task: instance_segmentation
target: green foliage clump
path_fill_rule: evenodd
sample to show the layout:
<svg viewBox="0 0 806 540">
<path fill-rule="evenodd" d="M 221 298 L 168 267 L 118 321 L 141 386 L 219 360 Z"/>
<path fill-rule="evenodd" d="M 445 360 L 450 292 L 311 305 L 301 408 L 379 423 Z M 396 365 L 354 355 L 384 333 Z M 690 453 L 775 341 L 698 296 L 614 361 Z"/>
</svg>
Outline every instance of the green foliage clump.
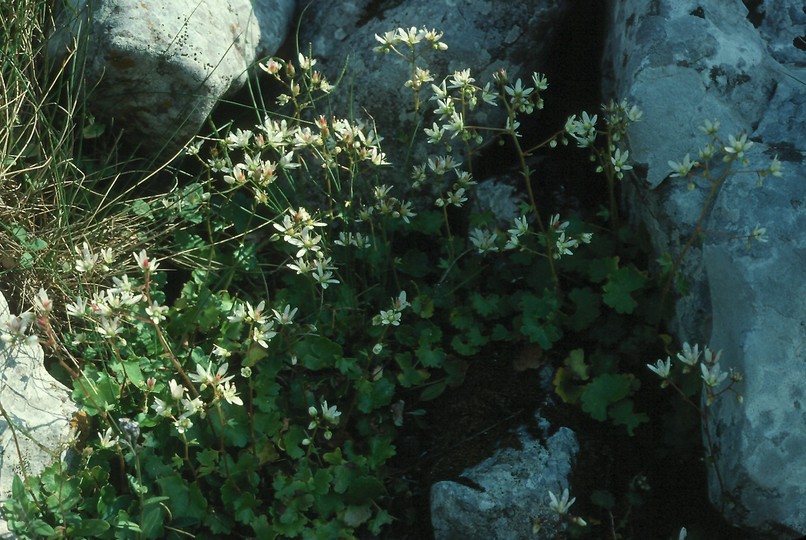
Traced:
<svg viewBox="0 0 806 540">
<path fill-rule="evenodd" d="M 157 198 L 120 198 L 110 202 L 102 224 L 119 220 L 146 228 L 110 246 L 103 236 L 77 242 L 84 220 L 62 225 L 72 239 L 58 252 L 59 239 L 36 232 L 36 224 L 15 219 L 6 231 L 20 255 L 14 266 L 33 270 L 40 251 L 50 260 L 40 286 L 47 287 L 47 278 L 64 285 L 56 303 L 40 288 L 35 298 L 41 339 L 71 385 L 84 419 L 69 462 L 60 460 L 40 474 L 17 478 L 3 511 L 13 531 L 45 537 L 140 538 L 352 538 L 381 533 L 393 520 L 391 502 L 408 488 L 390 472 L 398 429 L 449 388 L 462 385 L 468 365 L 493 346 L 517 342 L 563 353 L 553 381 L 557 395 L 599 421 L 623 426 L 630 435 L 650 418 L 636 405 L 642 379 L 636 374 L 663 318 L 652 274 L 636 265 L 641 244 L 617 219 L 616 185 L 631 168 L 625 139 L 629 123 L 640 120 L 640 110 L 625 101 L 603 107 L 603 125 L 585 112 L 534 148 L 522 148 L 519 119 L 542 109 L 547 80 L 536 72 L 526 84 L 501 70 L 482 87 L 466 69 L 437 81 L 422 63 L 421 46 L 444 51 L 441 33 L 403 28 L 380 36 L 378 52 L 395 52 L 410 62 L 415 114 L 429 145 L 429 157 L 401 178 L 392 172 L 371 119 L 339 117 L 327 108 L 327 94 L 339 89 L 314 68 L 317 60 L 299 53 L 297 63 L 270 58 L 258 65 L 281 90 L 275 112 L 256 107 L 259 123 L 251 129 L 227 125 L 189 145 L 186 152 L 197 159 L 201 172 Z M 536 180 L 525 161 L 529 154 L 572 141 L 587 149 L 609 186 L 609 205 L 596 216 L 541 214 L 534 196 Z M 506 225 L 474 205 L 473 155 L 488 140 L 508 142 L 517 150 L 527 200 L 520 215 Z M 505 127 L 474 126 L 472 116 L 480 106 L 499 106 Z M 84 184 L 61 184 L 86 197 L 75 203 L 98 202 Z M 28 338 L 24 327 L 5 331 L 5 342 Z M 556 504 L 564 515 L 570 505 L 567 490 Z"/>
</svg>

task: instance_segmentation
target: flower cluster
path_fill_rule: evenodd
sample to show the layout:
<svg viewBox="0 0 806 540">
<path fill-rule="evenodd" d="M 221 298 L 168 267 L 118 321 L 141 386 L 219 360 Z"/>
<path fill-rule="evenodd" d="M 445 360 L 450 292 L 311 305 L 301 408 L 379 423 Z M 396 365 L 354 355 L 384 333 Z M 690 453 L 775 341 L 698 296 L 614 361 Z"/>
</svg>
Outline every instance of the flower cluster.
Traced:
<svg viewBox="0 0 806 540">
<path fill-rule="evenodd" d="M 289 209 L 283 217 L 282 223 L 273 223 L 274 228 L 279 232 L 272 237 L 275 241 L 281 238 L 295 250 L 294 262 L 288 263 L 285 266 L 300 275 L 310 275 L 322 289 L 326 289 L 332 284 L 338 284 L 339 280 L 335 279 L 333 272 L 336 268 L 332 263 L 332 257 L 326 256 L 323 246 L 323 237 L 316 232 L 316 228 L 326 227 L 325 223 L 318 221 L 311 216 L 305 208 L 298 208 L 297 210 Z"/>
<path fill-rule="evenodd" d="M 706 391 L 706 402 L 709 406 L 720 395 L 729 390 L 733 391 L 734 384 L 740 382 L 743 378 L 740 373 L 731 368 L 728 372 L 722 370 L 720 363 L 722 351 L 714 352 L 706 346 L 701 352 L 698 345 L 691 346 L 684 342 L 681 352 L 677 353 L 676 358 L 683 366 L 683 373 L 688 373 L 699 365 L 701 378 Z M 672 360 L 669 356 L 664 360 L 660 359 L 654 364 L 647 364 L 648 368 L 663 379 L 661 386 L 665 387 L 673 383 L 671 379 Z M 717 389 L 729 378 L 730 384 L 721 390 Z M 743 397 L 737 393 L 737 399 L 741 402 Z"/>
<path fill-rule="evenodd" d="M 13 345 L 22 343 L 31 346 L 37 344 L 39 340 L 37 334 L 27 334 L 34 319 L 34 313 L 27 311 L 17 315 L 6 314 L 0 321 L 0 339 L 4 344 Z"/>
<path fill-rule="evenodd" d="M 555 233 L 555 249 L 553 252 L 553 258 L 558 259 L 565 255 L 573 255 L 572 249 L 577 248 L 581 243 L 588 244 L 592 241 L 593 233 L 583 233 L 575 235 L 567 231 L 570 222 L 566 221 L 560 222 L 560 217 L 558 213 L 551 217 L 549 224 L 549 229 Z"/>
<path fill-rule="evenodd" d="M 360 166 L 376 166 L 389 165 L 380 145 L 382 139 L 375 131 L 372 123 L 313 114 L 308 111 L 315 103 L 320 92 L 326 94 L 333 88 L 321 74 L 313 69 L 316 59 L 300 54 L 295 68 L 293 63 L 275 59 L 259 64 L 261 69 L 284 84 L 288 90 L 278 98 L 280 105 L 293 105 L 293 113 L 283 117 L 268 115 L 253 129 L 236 128 L 220 139 L 214 139 L 215 144 L 210 150 L 210 157 L 202 163 L 213 173 L 221 174 L 224 182 L 232 189 L 244 189 L 250 193 L 257 205 L 267 205 L 279 211 L 285 200 L 274 183 L 282 177 L 292 178 L 296 171 L 312 171 L 319 165 L 331 179 L 338 177 L 340 171 L 356 172 Z M 187 153 L 199 157 L 200 141 L 188 146 Z"/>
<path fill-rule="evenodd" d="M 309 407 L 308 412 L 311 419 L 307 429 L 310 431 L 324 428 L 323 436 L 327 440 L 332 439 L 332 432 L 330 428 L 338 425 L 340 420 L 341 413 L 335 405 L 329 406 L 326 400 L 323 400 L 319 410 L 314 406 Z M 305 447 L 312 443 L 313 435 L 310 435 L 301 441 Z"/>
<path fill-rule="evenodd" d="M 630 104 L 626 99 L 619 102 L 612 101 L 602 106 L 606 127 L 607 147 L 599 152 L 594 146 L 600 132 L 597 128 L 598 115 L 591 116 L 586 112 L 582 112 L 580 117 L 573 115 L 568 118 L 564 127 L 564 134 L 569 136 L 577 142 L 577 146 L 581 148 L 592 148 L 592 154 L 591 159 L 598 162 L 596 172 L 606 172 L 609 178 L 622 179 L 625 171 L 631 170 L 632 166 L 629 161 L 629 151 L 616 145 L 625 138 L 630 124 L 641 120 L 642 112 L 636 105 Z M 564 144 L 568 142 L 564 135 L 558 139 Z M 557 144 L 555 139 L 551 144 Z"/>
<path fill-rule="evenodd" d="M 135 283 L 125 274 L 120 277 L 112 277 L 114 285 L 104 290 L 94 291 L 91 298 L 75 297 L 74 302 L 66 304 L 66 310 L 69 317 L 87 321 L 94 325 L 93 331 L 103 339 L 116 342 L 122 345 L 127 344 L 124 335 L 124 320 L 139 317 L 141 304 L 145 304 L 142 309 L 149 320 L 156 324 L 165 320 L 168 310 L 167 306 L 160 305 L 158 301 L 149 298 L 142 292 L 145 286 Z M 137 266 L 144 274 L 147 282 L 158 268 L 160 263 L 149 258 L 145 249 L 133 254 L 133 258 Z M 77 333 L 74 344 L 80 344 L 85 338 L 83 333 Z"/>
<path fill-rule="evenodd" d="M 746 168 L 750 163 L 747 152 L 755 144 L 748 139 L 747 133 L 741 133 L 737 136 L 729 133 L 727 144 L 720 140 L 718 134 L 720 126 L 719 122 L 706 119 L 699 129 L 703 133 L 710 136 L 710 140 L 698 150 L 698 160 L 691 161 L 690 154 L 686 154 L 681 162 L 670 160 L 668 164 L 672 171 L 669 176 L 688 179 L 688 189 L 692 191 L 695 187 L 693 179 L 695 171 L 703 169 L 702 175 L 707 179 L 711 179 L 710 161 L 721 151 L 722 155 L 722 161 L 726 163 L 738 162 Z M 770 176 L 775 177 L 782 176 L 782 165 L 776 154 L 767 167 L 755 171 L 758 179 L 758 187 L 762 187 L 764 179 Z"/>
<path fill-rule="evenodd" d="M 381 215 L 399 219 L 406 223 L 410 223 L 410 219 L 417 215 L 412 209 L 412 204 L 390 195 L 392 187 L 387 185 L 382 185 L 373 187 L 372 194 L 374 201 L 373 206 L 364 206 L 359 213 L 359 220 L 364 221 L 368 221 L 375 212 Z"/>
<path fill-rule="evenodd" d="M 552 490 L 548 490 L 549 500 L 549 508 L 554 512 L 555 512 L 560 520 L 566 520 L 571 523 L 584 528 L 588 523 L 583 518 L 569 514 L 569 511 L 571 506 L 575 503 L 576 499 L 575 497 L 571 497 L 568 488 L 564 488 L 559 498 Z"/>
<path fill-rule="evenodd" d="M 291 61 L 287 61 L 277 58 L 272 58 L 258 64 L 260 68 L 285 86 L 286 92 L 280 94 L 277 99 L 277 103 L 282 106 L 292 102 L 299 112 L 302 103 L 297 100 L 303 92 L 309 93 L 318 92 L 328 94 L 334 89 L 321 72 L 312 69 L 318 61 L 314 58 L 298 53 L 297 64 L 301 73 L 301 79 L 297 78 L 297 69 Z"/>
<path fill-rule="evenodd" d="M 381 325 L 386 326 L 399 326 L 402 318 L 402 311 L 411 305 L 407 300 L 407 295 L 405 291 L 402 291 L 397 298 L 393 298 L 391 310 L 381 310 L 379 314 L 373 317 L 372 321 L 373 325 L 377 326 Z"/>
<path fill-rule="evenodd" d="M 418 29 L 414 26 L 407 29 L 401 28 L 386 32 L 382 36 L 375 33 L 375 38 L 381 45 L 375 47 L 373 52 L 385 54 L 393 51 L 399 55 L 406 57 L 406 54 L 399 50 L 398 46 L 402 45 L 412 50 L 418 44 L 422 42 L 427 43 L 430 48 L 442 51 L 447 50 L 448 46 L 441 41 L 444 33 L 433 30 L 429 30 L 425 27 Z"/>
</svg>

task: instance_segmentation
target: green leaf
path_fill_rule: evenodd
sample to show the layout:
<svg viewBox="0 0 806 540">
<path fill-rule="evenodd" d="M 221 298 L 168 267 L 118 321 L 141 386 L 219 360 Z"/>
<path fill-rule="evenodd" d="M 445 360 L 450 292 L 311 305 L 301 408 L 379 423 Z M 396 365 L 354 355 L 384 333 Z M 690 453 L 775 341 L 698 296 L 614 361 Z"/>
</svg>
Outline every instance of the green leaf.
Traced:
<svg viewBox="0 0 806 540">
<path fill-rule="evenodd" d="M 311 370 L 319 370 L 334 366 L 335 362 L 337 358 L 343 356 L 343 350 L 341 346 L 333 341 L 321 336 L 307 336 L 295 344 L 293 349 L 297 357 L 300 364 Z"/>
<path fill-rule="evenodd" d="M 243 367 L 251 367 L 257 364 L 261 360 L 269 356 L 268 351 L 258 344 L 253 342 L 250 345 L 247 351 L 247 353 L 243 361 Z"/>
<path fill-rule="evenodd" d="M 409 353 L 400 353 L 395 356 L 395 360 L 401 371 L 397 375 L 397 380 L 405 389 L 413 386 L 417 386 L 423 383 L 430 375 L 428 371 L 424 370 L 418 370 L 413 367 Z"/>
<path fill-rule="evenodd" d="M 177 474 L 159 477 L 156 481 L 160 487 L 162 494 L 170 499 L 169 507 L 172 517 L 172 526 L 179 527 L 197 525 L 202 522 L 207 512 L 208 504 L 197 483 L 188 484 L 186 480 Z"/>
<path fill-rule="evenodd" d="M 383 377 L 376 381 L 361 380 L 358 384 L 357 390 L 358 392 L 358 408 L 361 412 L 368 413 L 378 408 L 388 406 L 391 402 L 395 389 L 395 384 L 386 377 Z"/>
<path fill-rule="evenodd" d="M 416 354 L 418 359 L 424 367 L 434 368 L 441 367 L 446 356 L 444 352 L 441 348 L 433 349 L 429 346 L 424 344 L 417 349 Z"/>
<path fill-rule="evenodd" d="M 610 273 L 607 283 L 603 287 L 604 292 L 603 299 L 606 304 L 616 310 L 617 313 L 625 314 L 632 313 L 639 303 L 630 295 L 645 285 L 646 279 L 643 274 L 637 270 L 632 266 L 620 268 Z"/>
<path fill-rule="evenodd" d="M 55 529 L 50 525 L 44 521 L 40 519 L 36 519 L 32 521 L 30 529 L 34 534 L 46 537 L 50 537 L 55 535 L 56 533 Z"/>
<path fill-rule="evenodd" d="M 596 419 L 603 422 L 607 417 L 607 410 L 610 405 L 628 396 L 632 391 L 632 384 L 633 376 L 624 374 L 604 374 L 596 377 L 593 381 L 586 385 L 581 396 L 582 409 Z"/>
<path fill-rule="evenodd" d="M 575 312 L 570 318 L 570 325 L 572 329 L 578 332 L 587 328 L 600 317 L 601 296 L 594 292 L 591 288 L 586 287 L 584 288 L 575 288 L 569 294 L 569 299 L 575 304 Z"/>
<path fill-rule="evenodd" d="M 148 538 L 163 538 L 165 533 L 163 525 L 166 520 L 166 513 L 165 508 L 161 505 L 151 505 L 144 508 L 141 523 L 141 528 L 143 537 Z"/>
<path fill-rule="evenodd" d="M 105 373 L 99 373 L 91 374 L 91 370 L 85 367 L 84 374 L 92 381 L 89 385 L 85 380 L 81 386 L 76 381 L 73 393 L 74 399 L 82 404 L 82 409 L 92 416 L 96 415 L 103 411 L 111 410 L 118 402 L 120 397 L 121 387 L 116 381 Z"/>
<path fill-rule="evenodd" d="M 471 303 L 475 311 L 484 317 L 487 317 L 498 314 L 501 310 L 501 297 L 497 294 L 483 295 L 477 292 L 476 292 L 471 295 Z"/>
<path fill-rule="evenodd" d="M 441 380 L 427 386 L 423 390 L 420 395 L 420 401 L 429 401 L 437 398 L 444 392 L 447 387 L 447 380 Z"/>
<path fill-rule="evenodd" d="M 585 381 L 589 379 L 588 370 L 589 366 L 585 363 L 585 356 L 584 349 L 581 348 L 570 351 L 569 356 L 564 361 L 565 367 L 566 365 L 575 378 L 582 381 Z"/>
<path fill-rule="evenodd" d="M 379 436 L 371 439 L 370 442 L 370 451 L 367 460 L 367 465 L 371 471 L 379 470 L 385 462 L 396 454 L 396 448 L 392 442 L 392 438 Z"/>
<path fill-rule="evenodd" d="M 456 335 L 451 341 L 451 345 L 454 350 L 459 354 L 463 356 L 472 356 L 476 355 L 480 351 L 479 347 L 475 345 L 471 342 L 462 339 L 462 336 Z"/>
<path fill-rule="evenodd" d="M 133 385 L 139 388 L 145 386 L 145 379 L 141 370 L 139 360 L 131 360 L 129 361 L 124 361 L 119 364 L 115 364 L 117 368 L 119 366 L 121 375 L 125 376 Z"/>
<path fill-rule="evenodd" d="M 456 328 L 462 330 L 469 330 L 475 323 L 475 321 L 470 310 L 464 307 L 457 307 L 452 310 L 450 316 L 450 323 Z"/>
<path fill-rule="evenodd" d="M 68 531 L 72 537 L 84 536 L 93 537 L 97 537 L 108 530 L 110 526 L 108 522 L 102 519 L 89 519 L 85 518 L 81 520 L 80 524 L 71 530 Z"/>
<path fill-rule="evenodd" d="M 553 385 L 558 396 L 566 403 L 577 403 L 584 390 L 584 387 L 576 384 L 576 379 L 571 370 L 566 367 L 560 367 L 557 370 L 553 379 Z"/>
<path fill-rule="evenodd" d="M 411 304 L 413 312 L 423 319 L 428 319 L 432 317 L 434 313 L 434 307 L 435 309 L 433 298 L 424 294 L 420 294 L 415 297 Z"/>
<path fill-rule="evenodd" d="M 632 400 L 626 399 L 611 406 L 609 414 L 615 425 L 624 425 L 630 436 L 634 436 L 634 429 L 643 423 L 648 423 L 651 419 L 644 413 L 638 413 L 634 411 L 634 404 Z"/>
<path fill-rule="evenodd" d="M 531 343 L 537 343 L 545 350 L 551 349 L 553 342 L 557 341 L 562 335 L 559 328 L 554 320 L 559 309 L 559 302 L 556 291 L 546 290 L 542 297 L 529 293 L 523 294 L 518 302 L 522 315 L 521 323 L 519 329 L 522 334 L 530 339 Z"/>
<path fill-rule="evenodd" d="M 371 502 L 384 494 L 385 490 L 382 482 L 374 476 L 363 475 L 357 477 L 352 480 L 345 494 L 345 501 L 349 504 L 363 504 Z"/>
<path fill-rule="evenodd" d="M 357 527 L 359 526 L 370 518 L 372 514 L 369 503 L 361 506 L 350 505 L 345 510 L 342 518 L 345 524 L 351 527 Z"/>
</svg>

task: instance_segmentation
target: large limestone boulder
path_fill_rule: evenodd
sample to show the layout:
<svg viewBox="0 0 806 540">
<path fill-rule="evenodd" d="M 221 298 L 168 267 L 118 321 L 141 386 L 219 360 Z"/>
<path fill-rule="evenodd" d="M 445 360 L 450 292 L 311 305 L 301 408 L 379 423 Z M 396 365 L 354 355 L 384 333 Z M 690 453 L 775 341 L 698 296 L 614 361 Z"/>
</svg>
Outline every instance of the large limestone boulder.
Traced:
<svg viewBox="0 0 806 540">
<path fill-rule="evenodd" d="M 43 364 L 44 356 L 42 348 L 37 344 L 28 344 L 24 342 L 8 343 L 0 341 L 0 403 L 5 414 L 0 419 L 0 502 L 10 499 L 14 475 L 36 475 L 57 459 L 61 459 L 73 436 L 71 432 L 71 420 L 78 409 L 69 397 L 69 390 L 46 371 Z M 7 333 L 7 326 L 12 316 L 4 296 L 0 292 L 0 334 Z M 5 537 L 8 533 L 8 526 L 5 520 L 0 519 L 0 536 Z"/>
<path fill-rule="evenodd" d="M 435 540 L 455 540 L 473 538 L 482 538 L 492 540 L 511 540 L 524 538 L 545 539 L 555 538 L 559 532 L 557 515 L 549 508 L 549 490 L 560 498 L 562 489 L 567 488 L 571 469 L 579 449 L 576 435 L 570 429 L 561 427 L 543 442 L 530 436 L 524 428 L 519 433 L 522 445 L 521 449 L 503 448 L 478 465 L 462 473 L 465 482 L 443 481 L 435 483 L 431 489 L 431 516 Z M 547 422 L 538 415 L 537 422 L 545 432 L 548 426 Z M 536 521 L 539 525 L 534 532 L 533 526 Z"/>
<path fill-rule="evenodd" d="M 58 27 L 49 44 L 49 52 L 57 66 L 70 50 L 76 50 L 76 63 L 83 69 L 91 112 L 103 123 L 109 124 L 113 118 L 117 129 L 123 129 L 125 140 L 152 151 L 175 150 L 195 135 L 219 99 L 241 88 L 255 60 L 275 53 L 286 37 L 295 9 L 296 0 L 177 0 L 169 2 L 150 0 L 114 0 L 99 2 L 76 0 L 60 14 Z"/>
<path fill-rule="evenodd" d="M 636 184 L 624 183 L 629 208 L 648 228 L 659 253 L 669 251 L 675 256 L 691 233 L 705 201 L 706 187 L 689 192 L 681 178 L 671 178 L 668 160 L 681 161 L 687 152 L 694 158 L 707 139 L 697 128 L 707 119 L 720 121 L 723 140 L 744 130 L 755 144 L 748 167 L 764 169 L 777 154 L 783 165 L 784 176 L 767 178 L 759 190 L 754 174 L 733 176 L 725 183 L 703 225 L 708 235 L 690 251 L 682 269 L 693 284 L 690 294 L 677 303 L 674 331 L 681 340 L 710 343 L 712 350 L 723 349 L 722 369 L 734 368 L 744 374 L 743 405 L 728 396 L 713 405 L 711 430 L 718 435 L 718 466 L 726 486 L 723 494 L 713 471 L 710 478 L 710 499 L 733 523 L 752 529 L 759 535 L 794 531 L 806 535 L 806 369 L 806 191 L 806 53 L 803 35 L 806 13 L 800 0 L 771 0 L 759 5 L 762 12 L 751 14 L 740 0 L 656 1 L 614 0 L 604 70 L 611 75 L 606 93 L 632 100 L 644 110 L 644 122 L 635 125 L 630 134 L 630 151 L 643 175 Z M 747 246 L 744 239 L 756 226 L 765 227 L 768 241 Z"/>
</svg>

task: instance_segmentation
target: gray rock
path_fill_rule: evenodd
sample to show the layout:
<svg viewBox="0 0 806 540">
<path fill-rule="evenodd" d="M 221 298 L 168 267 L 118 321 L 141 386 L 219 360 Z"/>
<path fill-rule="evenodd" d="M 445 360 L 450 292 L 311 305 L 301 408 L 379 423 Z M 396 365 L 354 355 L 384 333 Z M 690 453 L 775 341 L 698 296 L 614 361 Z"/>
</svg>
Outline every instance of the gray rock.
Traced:
<svg viewBox="0 0 806 540">
<path fill-rule="evenodd" d="M 409 139 L 414 127 L 412 90 L 403 86 L 412 70 L 403 59 L 393 54 L 378 54 L 372 50 L 379 44 L 374 37 L 399 28 L 424 27 L 445 33 L 441 40 L 449 46 L 448 51 L 428 51 L 419 65 L 430 70 L 437 84 L 455 71 L 469 68 L 478 85 L 483 86 L 499 68 L 505 67 L 511 80 L 521 77 L 527 83 L 533 71 L 540 71 L 556 25 L 565 11 L 567 2 L 563 0 L 530 0 L 519 2 L 504 0 L 422 0 L 379 2 L 368 0 L 353 0 L 342 2 L 324 2 L 302 14 L 299 43 L 306 55 L 310 42 L 313 54 L 328 71 L 329 80 L 334 80 L 346 62 L 346 71 L 339 90 L 333 93 L 335 113 L 342 116 L 348 111 L 361 118 L 371 117 L 379 133 L 388 141 L 382 148 L 396 169 L 423 162 L 427 153 L 424 137 L 419 137 L 407 160 L 408 145 L 399 141 Z M 475 125 L 500 125 L 503 121 L 500 110 L 488 106 L 477 109 L 474 118 Z M 431 96 L 430 87 L 423 91 L 426 99 Z M 430 115 L 425 121 L 425 126 L 431 127 Z M 433 101 L 425 107 L 433 110 Z"/>
<path fill-rule="evenodd" d="M 559 429 L 543 443 L 533 438 L 522 427 L 519 433 L 522 444 L 522 449 L 507 448 L 497 451 L 494 455 L 461 475 L 471 486 L 452 481 L 440 481 L 431 487 L 431 508 L 432 524 L 436 540 L 455 540 L 473 538 L 496 540 L 512 540 L 526 538 L 554 538 L 558 531 L 556 514 L 549 508 L 549 489 L 558 496 L 567 486 L 572 464 L 579 450 L 575 434 L 569 428 Z M 537 535 L 532 532 L 533 524 L 536 520 L 543 524 Z M 542 428 L 547 423 L 538 416 Z"/>
<path fill-rule="evenodd" d="M 709 233 L 701 245 L 690 252 L 682 270 L 693 284 L 692 293 L 677 303 L 674 331 L 682 341 L 709 342 L 713 350 L 723 349 L 722 368 L 734 368 L 744 374 L 742 406 L 729 395 L 712 406 L 713 428 L 719 435 L 719 466 L 732 502 L 723 511 L 731 522 L 763 534 L 787 529 L 806 533 L 806 388 L 806 301 L 806 163 L 806 52 L 796 39 L 804 34 L 805 14 L 800 0 L 764 1 L 765 17 L 755 27 L 740 0 L 672 1 L 615 0 L 604 70 L 610 74 L 608 94 L 630 99 L 644 109 L 644 120 L 630 132 L 630 153 L 646 173 L 645 181 L 624 184 L 630 210 L 648 227 L 657 251 L 676 254 L 688 237 L 704 204 L 704 187 L 689 193 L 683 180 L 666 177 L 671 171 L 666 160 L 680 161 L 687 152 L 694 158 L 706 139 L 697 129 L 704 119 L 720 120 L 722 137 L 745 130 L 756 145 L 751 151 L 751 168 L 764 168 L 777 153 L 784 166 L 783 178 L 768 178 L 760 190 L 753 175 L 736 175 L 723 186 L 703 226 Z M 767 243 L 754 243 L 750 249 L 741 238 L 758 225 L 766 227 Z M 721 493 L 714 473 L 710 475 L 710 495 L 716 507 L 721 508 Z"/>
<path fill-rule="evenodd" d="M 273 54 L 284 40 L 295 8 L 295 0 L 229 0 L 220 2 L 211 0 L 179 0 L 171 2 L 124 0 L 91 2 L 76 0 L 74 4 L 62 11 L 57 28 L 49 43 L 49 53 L 57 65 L 78 42 L 77 63 L 84 63 L 84 76 L 89 95 L 90 109 L 100 122 L 107 123 L 113 118 L 117 127 L 123 129 L 125 139 L 149 150 L 176 150 L 193 137 L 220 98 L 241 88 L 257 57 Z"/>
<path fill-rule="evenodd" d="M 46 371 L 43 364 L 44 356 L 42 348 L 38 345 L 29 345 L 24 343 L 6 344 L 0 341 L 0 402 L 11 423 L 4 417 L 0 417 L 0 496 L 0 503 L 11 498 L 11 487 L 15 475 L 24 473 L 35 476 L 57 459 L 63 458 L 72 438 L 70 422 L 77 408 L 69 398 L 69 390 Z M 5 329 L 5 325 L 11 315 L 5 297 L 0 292 L 0 328 Z M 0 537 L 8 534 L 7 521 L 0 519 Z"/>
</svg>

